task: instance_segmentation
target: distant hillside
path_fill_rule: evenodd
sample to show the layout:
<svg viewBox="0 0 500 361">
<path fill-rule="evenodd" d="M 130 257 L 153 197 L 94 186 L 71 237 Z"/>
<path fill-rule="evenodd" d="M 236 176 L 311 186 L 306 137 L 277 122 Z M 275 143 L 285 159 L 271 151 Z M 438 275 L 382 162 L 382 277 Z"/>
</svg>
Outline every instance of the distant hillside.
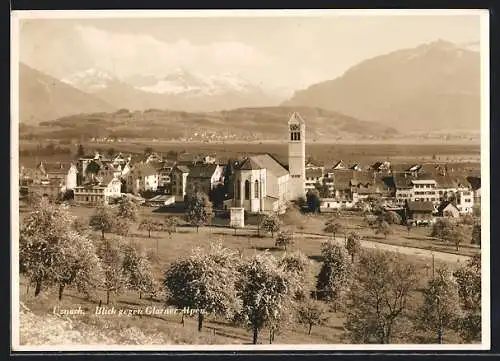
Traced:
<svg viewBox="0 0 500 361">
<path fill-rule="evenodd" d="M 414 48 L 401 50 L 367 60 L 351 68 L 342 77 L 313 85 L 307 89 L 297 91 L 291 99 L 282 104 L 289 106 L 308 106 L 337 111 L 361 119 L 376 121 L 403 131 L 418 130 L 465 129 L 479 129 L 480 123 L 480 57 L 478 52 L 441 40 Z"/>
<path fill-rule="evenodd" d="M 102 100 L 92 95 L 83 92 L 54 78 L 20 63 L 19 66 L 19 96 L 20 122 L 37 123 L 41 121 L 46 121 L 73 114 L 95 112 L 112 111 L 116 108 Z"/>
<path fill-rule="evenodd" d="M 297 111 L 304 117 L 307 123 L 307 139 L 312 140 L 358 139 L 389 138 L 398 134 L 395 129 L 373 122 L 363 121 L 337 113 L 317 108 L 301 107 L 261 107 L 259 108 L 243 108 L 227 111 L 203 113 L 192 113 L 151 109 L 143 112 L 122 110 L 114 113 L 102 113 L 68 116 L 53 121 L 41 123 L 39 127 L 25 128 L 25 132 L 21 132 L 22 137 L 34 138 L 38 137 L 66 139 L 71 138 L 77 139 L 97 137 L 177 139 L 194 140 L 286 140 L 288 118 L 292 112 Z"/>
</svg>

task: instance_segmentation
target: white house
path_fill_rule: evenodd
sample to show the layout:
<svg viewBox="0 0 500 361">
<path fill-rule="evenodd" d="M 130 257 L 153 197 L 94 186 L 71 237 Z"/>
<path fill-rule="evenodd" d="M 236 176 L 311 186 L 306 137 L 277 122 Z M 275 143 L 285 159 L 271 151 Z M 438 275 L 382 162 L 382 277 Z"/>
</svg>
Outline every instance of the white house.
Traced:
<svg viewBox="0 0 500 361">
<path fill-rule="evenodd" d="M 159 179 L 159 175 L 157 171 L 154 167 L 147 163 L 138 163 L 131 169 L 127 176 L 127 190 L 135 194 L 142 191 L 156 191 L 158 187 Z"/>
<path fill-rule="evenodd" d="M 100 204 L 108 204 L 111 198 L 117 198 L 121 196 L 121 182 L 118 178 L 111 176 L 107 176 L 98 184 L 93 183 L 79 186 L 75 187 L 74 192 L 74 199 L 76 203 L 93 205 Z"/>
<path fill-rule="evenodd" d="M 40 179 L 43 180 L 49 181 L 54 184 L 54 183 L 58 182 L 61 187 L 62 191 L 74 189 L 77 185 L 77 180 L 78 170 L 75 164 L 71 163 L 47 163 L 41 162 L 38 166 L 38 170 L 41 175 Z"/>
</svg>

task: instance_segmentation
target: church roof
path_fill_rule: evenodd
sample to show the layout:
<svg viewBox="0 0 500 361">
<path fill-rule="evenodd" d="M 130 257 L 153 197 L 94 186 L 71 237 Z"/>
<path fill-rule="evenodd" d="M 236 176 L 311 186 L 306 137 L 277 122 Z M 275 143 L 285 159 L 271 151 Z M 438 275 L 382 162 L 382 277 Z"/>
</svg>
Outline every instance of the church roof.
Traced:
<svg viewBox="0 0 500 361">
<path fill-rule="evenodd" d="M 294 123 L 305 124 L 305 122 L 298 112 L 293 112 L 290 117 L 289 122 L 290 123 Z"/>
<path fill-rule="evenodd" d="M 240 167 L 241 170 L 253 170 L 262 169 L 262 166 L 257 162 L 250 157 L 245 160 Z"/>
<path fill-rule="evenodd" d="M 269 154 L 262 154 L 258 155 L 253 155 L 246 159 L 239 169 L 247 164 L 246 167 L 254 167 L 246 169 L 265 169 L 269 171 L 279 178 L 287 174 L 288 174 L 288 170 Z"/>
</svg>

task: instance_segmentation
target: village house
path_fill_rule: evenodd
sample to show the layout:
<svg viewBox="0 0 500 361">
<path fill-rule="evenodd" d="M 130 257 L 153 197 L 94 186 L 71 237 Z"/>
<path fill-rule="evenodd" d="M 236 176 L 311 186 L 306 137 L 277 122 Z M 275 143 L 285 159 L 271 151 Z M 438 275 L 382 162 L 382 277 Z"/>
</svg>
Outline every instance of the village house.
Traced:
<svg viewBox="0 0 500 361">
<path fill-rule="evenodd" d="M 86 171 L 89 163 L 92 161 L 104 160 L 105 159 L 104 155 L 103 155 L 98 152 L 94 152 L 96 153 L 85 155 L 79 158 L 77 162 L 77 168 L 82 178 L 82 179 L 86 177 Z"/>
<path fill-rule="evenodd" d="M 306 179 L 305 184 L 306 192 L 310 190 L 314 190 L 317 183 L 318 184 L 322 184 L 323 180 L 323 172 L 321 168 L 316 168 L 312 169 L 310 168 L 306 168 Z"/>
<path fill-rule="evenodd" d="M 445 217 L 456 218 L 460 217 L 460 211 L 454 203 L 455 202 L 445 201 L 440 204 L 437 210 L 438 212 L 438 216 Z"/>
<path fill-rule="evenodd" d="M 425 222 L 429 222 L 433 219 L 433 215 L 436 211 L 436 207 L 432 202 L 428 201 L 408 201 L 405 206 L 406 212 L 407 220 L 418 223 Z"/>
<path fill-rule="evenodd" d="M 351 197 L 345 197 L 343 198 L 339 197 L 337 198 L 322 198 L 320 201 L 320 211 L 324 213 L 332 212 L 341 209 L 351 209 L 355 207 L 356 201 Z"/>
<path fill-rule="evenodd" d="M 325 167 L 321 165 L 315 161 L 309 159 L 305 166 L 306 170 L 319 170 L 324 171 Z"/>
<path fill-rule="evenodd" d="M 91 205 L 108 204 L 111 199 L 115 199 L 121 197 L 121 180 L 112 175 L 108 175 L 98 182 L 96 180 L 74 188 L 74 199 L 75 203 L 82 204 Z"/>
<path fill-rule="evenodd" d="M 223 175 L 224 167 L 220 165 L 216 164 L 197 164 L 189 170 L 187 178 L 186 192 L 189 194 L 199 191 L 204 193 L 210 195 L 212 190 L 216 188 L 219 185 L 223 185 Z"/>
<path fill-rule="evenodd" d="M 334 172 L 332 169 L 328 169 L 323 171 L 323 184 L 327 186 L 330 194 L 333 194 L 335 191 L 335 181 Z"/>
<path fill-rule="evenodd" d="M 184 165 L 190 167 L 194 166 L 194 165 L 200 161 L 198 155 L 190 153 L 181 153 L 177 155 L 177 159 L 176 164 L 180 165 Z"/>
<path fill-rule="evenodd" d="M 70 190 L 74 189 L 77 185 L 77 180 L 78 171 L 76 165 L 72 163 L 48 163 L 42 162 L 38 165 L 37 170 L 39 175 L 37 178 L 37 182 L 41 184 L 46 180 L 52 184 L 58 184 L 63 191 Z"/>
<path fill-rule="evenodd" d="M 126 187 L 128 192 L 135 194 L 145 191 L 156 191 L 158 188 L 159 179 L 159 175 L 157 171 L 151 164 L 147 163 L 138 163 L 132 168 L 127 176 L 126 183 Z"/>
<path fill-rule="evenodd" d="M 162 157 L 158 154 L 154 152 L 153 152 L 146 155 L 145 155 L 144 159 L 144 163 L 157 162 L 159 162 L 158 163 L 163 161 Z"/>
<path fill-rule="evenodd" d="M 375 173 L 383 173 L 387 174 L 387 173 L 391 172 L 391 163 L 387 161 L 378 161 L 369 167 L 369 170 L 373 171 Z"/>
<path fill-rule="evenodd" d="M 202 155 L 199 157 L 202 163 L 203 162 L 205 164 L 215 164 L 216 160 L 216 155 L 214 154 L 204 154 L 206 155 Z"/>
<path fill-rule="evenodd" d="M 162 189 L 165 193 L 170 194 L 172 191 L 171 182 L 172 184 L 172 171 L 174 166 L 174 162 L 165 161 L 161 163 L 160 162 L 161 166 L 158 170 L 159 178 L 158 188 Z"/>
<path fill-rule="evenodd" d="M 481 197 L 481 177 L 479 176 L 469 176 L 468 175 L 467 180 L 469 182 L 470 188 L 473 192 L 474 204 L 476 205 L 480 205 Z"/>
<path fill-rule="evenodd" d="M 131 157 L 129 156 L 125 156 L 120 152 L 112 157 L 111 161 L 114 166 L 116 167 L 121 166 L 121 168 L 128 163 L 129 163 Z"/>
<path fill-rule="evenodd" d="M 364 170 L 363 169 L 362 166 L 357 163 L 350 165 L 349 168 L 351 170 L 360 172 Z"/>
<path fill-rule="evenodd" d="M 172 170 L 172 175 L 171 179 L 172 187 L 172 193 L 175 197 L 175 202 L 184 202 L 184 198 L 186 193 L 187 178 L 190 170 L 186 165 L 175 165 Z"/>
<path fill-rule="evenodd" d="M 339 161 L 333 165 L 332 169 L 335 170 L 347 170 L 348 168 L 346 164 L 341 160 Z"/>
<path fill-rule="evenodd" d="M 456 205 L 459 210 L 461 214 L 471 214 L 473 213 L 474 203 L 474 194 L 472 190 L 459 190 L 456 194 Z"/>
</svg>

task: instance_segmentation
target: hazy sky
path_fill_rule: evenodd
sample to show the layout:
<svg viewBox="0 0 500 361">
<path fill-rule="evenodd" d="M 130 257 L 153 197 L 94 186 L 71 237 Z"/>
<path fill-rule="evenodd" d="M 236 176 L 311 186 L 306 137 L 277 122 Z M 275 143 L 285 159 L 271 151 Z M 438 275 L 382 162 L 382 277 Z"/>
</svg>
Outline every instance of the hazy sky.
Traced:
<svg viewBox="0 0 500 361">
<path fill-rule="evenodd" d="M 479 15 L 371 16 L 351 16 L 254 18 L 192 18 L 134 19 L 22 20 L 20 27 L 20 60 L 31 66 L 59 78 L 90 67 L 111 71 L 121 78 L 136 74 L 164 75 L 179 67 L 206 75 L 223 72 L 235 72 L 250 80 L 269 88 L 302 88 L 316 82 L 335 78 L 360 61 L 395 50 L 441 39 L 457 43 L 476 42 L 480 40 Z"/>
</svg>

